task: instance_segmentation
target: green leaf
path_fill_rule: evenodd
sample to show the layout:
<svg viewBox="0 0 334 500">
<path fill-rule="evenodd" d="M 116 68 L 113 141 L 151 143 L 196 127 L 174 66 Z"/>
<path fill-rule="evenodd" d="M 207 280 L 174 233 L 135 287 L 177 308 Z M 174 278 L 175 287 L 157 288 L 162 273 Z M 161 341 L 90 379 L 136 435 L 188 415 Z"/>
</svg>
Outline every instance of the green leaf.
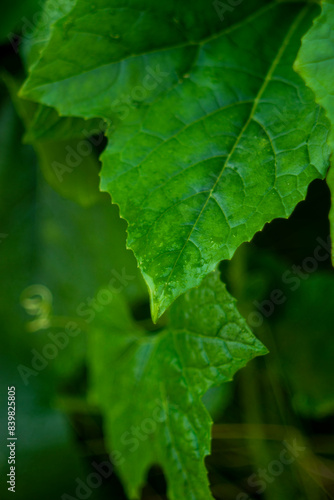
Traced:
<svg viewBox="0 0 334 500">
<path fill-rule="evenodd" d="M 55 2 L 52 0 L 45 1 L 41 17 L 39 17 L 39 21 L 33 27 L 33 31 L 29 33 L 29 37 L 26 37 L 23 41 L 22 52 L 24 61 L 27 67 L 32 68 L 39 60 L 42 52 L 49 42 L 52 31 L 53 23 L 67 15 L 71 10 L 75 4 L 75 0 L 58 0 Z"/>
<path fill-rule="evenodd" d="M 98 175 L 100 168 L 97 156 L 90 141 L 91 136 L 100 134 L 99 142 L 102 143 L 102 134 L 105 128 L 104 122 L 100 119 L 85 120 L 80 118 L 61 118 L 55 109 L 23 100 L 16 95 L 19 88 L 18 82 L 9 74 L 3 72 L 2 77 L 10 93 L 15 106 L 25 126 L 26 132 L 23 142 L 32 144 L 38 156 L 41 169 L 46 180 L 56 191 L 66 198 L 72 199 L 84 206 L 88 206 L 97 202 L 99 198 L 99 179 Z M 42 49 L 47 45 L 52 29 L 53 23 L 70 11 L 73 1 L 65 0 L 56 3 L 52 0 L 46 2 L 42 16 L 37 16 L 40 21 L 36 26 L 30 25 L 29 37 L 24 38 L 23 46 L 26 63 L 32 67 L 38 62 Z"/>
<path fill-rule="evenodd" d="M 80 118 L 68 117 L 60 117 L 55 109 L 43 105 L 39 105 L 36 110 L 27 128 L 27 131 L 24 137 L 24 142 L 32 144 L 37 141 L 63 141 L 75 139 L 88 139 L 92 136 L 102 135 L 105 130 L 105 124 L 103 120 L 99 119 L 95 119 L 85 120 Z"/>
<path fill-rule="evenodd" d="M 334 49 L 334 0 L 322 0 L 322 13 L 315 21 L 312 27 L 303 39 L 302 44 L 295 66 L 296 70 L 302 75 L 306 82 L 314 92 L 316 97 L 316 101 L 323 106 L 332 125 L 329 137 L 329 143 L 333 154 L 334 151 Z M 334 236 L 334 173 L 332 167 L 329 172 L 327 179 L 332 195 L 332 206 L 329 216 L 331 227 L 331 235 Z M 332 250 L 332 260 L 334 264 L 334 253 Z"/>
<path fill-rule="evenodd" d="M 27 129 L 24 139 L 25 142 L 32 144 L 37 141 L 47 140 L 50 141 L 87 138 L 92 135 L 104 132 L 105 126 L 101 119 L 86 120 L 78 118 L 61 117 L 54 108 L 38 105 L 26 125 Z M 69 13 L 75 4 L 75 0 L 61 0 L 57 2 L 53 0 L 49 0 L 45 2 L 43 14 L 29 37 L 24 39 L 21 52 L 26 68 L 31 70 L 38 62 L 44 49 L 47 45 L 50 39 L 54 23 Z"/>
<path fill-rule="evenodd" d="M 329 211 L 329 217 L 330 229 L 331 239 L 333 242 L 334 238 L 334 170 L 333 165 L 330 166 L 326 180 L 330 190 L 331 194 L 331 207 Z M 332 263 L 334 266 L 334 250 L 332 245 L 331 259 L 332 257 Z"/>
<path fill-rule="evenodd" d="M 0 26 L 0 43 L 9 42 L 11 43 L 14 50 L 16 51 L 24 38 L 28 38 L 31 33 L 31 26 L 35 24 L 35 19 L 39 18 L 41 10 L 43 6 L 43 0 L 12 0 L 11 2 L 7 2 L 2 6 Z"/>
<path fill-rule="evenodd" d="M 231 380 L 236 371 L 244 366 L 251 358 L 267 353 L 266 349 L 251 333 L 236 307 L 235 300 L 230 296 L 221 282 L 218 273 L 209 275 L 198 289 L 194 289 L 181 297 L 170 310 L 170 325 L 156 335 L 146 333 L 134 324 L 120 294 L 114 297 L 112 312 L 106 320 L 99 325 L 91 336 L 89 350 L 93 393 L 97 398 L 104 414 L 107 437 L 114 461 L 118 468 L 130 498 L 139 497 L 149 466 L 160 463 L 166 475 L 168 484 L 168 496 L 170 500 L 188 499 L 199 500 L 211 498 L 204 462 L 204 457 L 210 453 L 210 437 L 211 419 L 201 399 L 209 388 Z"/>
<path fill-rule="evenodd" d="M 301 47 L 295 65 L 296 70 L 300 73 L 314 92 L 316 96 L 316 100 L 324 107 L 332 123 L 334 123 L 334 92 L 333 88 L 334 74 L 334 0 L 322 0 L 322 12 L 320 16 L 316 18 L 312 27 L 303 38 Z M 334 146 L 334 131 L 332 128 L 330 139 L 332 147 Z"/>
<path fill-rule="evenodd" d="M 66 198 L 71 199 L 84 206 L 90 206 L 98 201 L 100 193 L 98 188 L 99 182 L 98 174 L 100 167 L 97 155 L 90 140 L 90 134 L 86 129 L 86 136 L 80 139 L 76 138 L 83 123 L 82 119 L 60 118 L 55 110 L 24 100 L 17 96 L 18 85 L 14 78 L 6 74 L 3 78 L 12 98 L 14 105 L 24 124 L 27 131 L 24 142 L 32 144 L 38 157 L 41 170 L 48 183 L 60 194 Z M 52 139 L 47 140 L 49 129 L 54 129 L 55 135 L 51 134 Z M 32 132 L 35 127 L 35 132 L 39 130 L 45 122 L 44 130 L 42 134 Z M 100 121 L 99 130 L 102 131 L 104 122 Z M 102 143 L 102 136 L 97 139 Z M 37 122 L 39 126 L 34 127 Z"/>
<path fill-rule="evenodd" d="M 298 202 L 304 198 L 309 184 L 313 179 L 325 177 L 329 153 L 326 143 L 328 126 L 323 112 L 315 103 L 313 94 L 292 67 L 303 36 L 318 11 L 317 6 L 301 2 L 245 2 L 226 14 L 222 24 L 214 9 L 210 10 L 205 2 L 173 2 L 158 6 L 137 0 L 125 5 L 120 1 L 113 7 L 105 0 L 96 1 L 93 7 L 83 0 L 79 0 L 69 14 L 55 24 L 52 37 L 22 90 L 23 95 L 57 108 L 60 113 L 85 117 L 101 116 L 115 126 L 108 131 L 109 145 L 103 156 L 102 189 L 111 193 L 113 202 L 119 204 L 121 214 L 128 222 L 128 245 L 134 252 L 150 290 L 152 316 L 155 321 L 177 297 L 200 282 L 223 259 L 230 258 L 241 243 L 247 241 L 269 221 L 277 217 L 288 217 Z"/>
<path fill-rule="evenodd" d="M 35 348 L 41 354 L 45 345 L 50 344 L 50 334 L 62 333 L 68 321 L 74 321 L 82 331 L 75 338 L 71 338 L 64 349 L 60 348 L 56 359 L 50 360 L 50 369 L 62 379 L 68 381 L 78 368 L 82 368 L 86 358 L 86 333 L 97 310 L 107 309 L 106 293 L 110 294 L 110 280 L 117 289 L 123 285 L 124 294 L 132 306 L 148 300 L 146 288 L 132 252 L 126 249 L 126 222 L 119 217 L 117 206 L 110 204 L 108 195 L 97 192 L 98 202 L 85 208 L 60 196 L 46 183 L 37 166 L 37 160 L 32 147 L 22 143 L 22 125 L 8 96 L 0 95 L 0 271 L 1 275 L 0 294 L 7 299 L 0 301 L 0 314 L 3 325 L 2 351 L 8 356 L 8 352 L 17 353 L 13 370 L 18 374 L 17 365 L 22 363 L 31 368 L 31 349 Z M 48 294 L 42 296 L 40 305 L 31 289 L 32 284 L 37 290 L 46 287 Z M 29 383 L 36 378 L 28 376 Z"/>
</svg>

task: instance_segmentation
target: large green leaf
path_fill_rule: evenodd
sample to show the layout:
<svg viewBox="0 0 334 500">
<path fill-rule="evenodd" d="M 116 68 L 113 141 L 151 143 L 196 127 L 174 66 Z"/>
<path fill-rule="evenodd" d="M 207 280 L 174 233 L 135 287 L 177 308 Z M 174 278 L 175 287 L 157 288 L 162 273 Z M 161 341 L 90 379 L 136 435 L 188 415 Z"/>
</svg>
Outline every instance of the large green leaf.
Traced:
<svg viewBox="0 0 334 500">
<path fill-rule="evenodd" d="M 105 128 L 101 119 L 93 119 L 88 121 L 83 119 L 63 117 L 59 116 L 55 109 L 40 104 L 36 109 L 27 126 L 27 131 L 24 138 L 25 142 L 33 143 L 37 141 L 46 140 L 50 141 L 86 138 L 103 132 Z M 38 62 L 44 49 L 47 45 L 50 39 L 54 23 L 68 14 L 75 4 L 75 0 L 63 0 L 56 2 L 53 0 L 46 0 L 43 15 L 29 38 L 24 39 L 21 49 L 21 53 L 27 70 L 33 68 Z"/>
<path fill-rule="evenodd" d="M 134 324 L 120 295 L 116 295 L 112 304 L 115 312 L 97 327 L 95 333 L 91 335 L 89 352 L 91 365 L 93 393 L 97 396 L 105 418 L 107 436 L 115 460 L 130 498 L 138 497 L 149 467 L 157 463 L 163 467 L 168 483 L 168 499 L 201 500 L 211 498 L 206 472 L 203 461 L 210 451 L 210 437 L 211 419 L 201 399 L 209 388 L 231 380 L 235 372 L 255 356 L 267 353 L 266 349 L 252 334 L 236 308 L 235 300 L 228 294 L 217 273 L 208 275 L 200 287 L 182 296 L 172 307 L 169 326 L 156 335 L 147 334 Z"/>
<path fill-rule="evenodd" d="M 56 3 L 51 0 L 46 0 L 44 4 L 42 15 L 37 23 L 33 26 L 33 30 L 30 34 L 30 36 L 25 38 L 21 49 L 23 55 L 23 59 L 27 67 L 31 67 L 38 62 L 43 50 L 47 45 L 50 39 L 52 28 L 54 23 L 68 14 L 75 4 L 75 0 L 58 0 Z"/>
<path fill-rule="evenodd" d="M 333 153 L 334 151 L 334 0 L 323 0 L 322 5 L 322 13 L 315 21 L 313 26 L 303 39 L 302 45 L 295 66 L 300 73 L 314 92 L 317 100 L 325 109 L 332 125 L 331 133 L 329 137 L 329 142 Z M 331 226 L 331 230 L 332 238 L 334 235 L 334 172 L 332 167 L 329 171 L 327 181 L 332 193 L 332 207 L 329 215 Z M 334 263 L 334 252 L 332 252 L 332 259 Z"/>
<path fill-rule="evenodd" d="M 92 144 L 101 143 L 103 139 L 104 123 L 101 119 L 94 119 L 88 121 L 81 118 L 74 118 L 60 117 L 55 109 L 21 99 L 17 95 L 20 86 L 17 79 L 7 73 L 3 73 L 2 78 L 10 93 L 16 108 L 25 126 L 26 131 L 24 142 L 32 144 L 38 156 L 41 169 L 46 179 L 51 186 L 64 197 L 75 200 L 85 207 L 96 203 L 99 198 L 99 192 L 98 188 L 99 180 L 98 174 L 100 167 L 97 156 Z M 23 51 L 26 65 L 33 67 L 39 59 L 41 52 L 47 44 L 51 34 L 53 23 L 70 11 L 73 1 L 65 0 L 56 3 L 50 0 L 45 5 L 43 16 L 38 16 L 39 23 L 31 27 L 29 34 L 20 47 Z"/>
<path fill-rule="evenodd" d="M 172 2 L 158 6 L 148 1 L 116 2 L 112 5 L 106 0 L 95 1 L 94 7 L 84 0 L 78 0 L 71 12 L 55 24 L 50 41 L 23 88 L 23 95 L 57 108 L 60 113 L 85 117 L 101 116 L 113 124 L 108 133 L 109 145 L 103 156 L 102 189 L 107 190 L 120 207 L 121 214 L 128 222 L 128 246 L 133 249 L 150 290 L 152 315 L 155 320 L 180 294 L 197 285 L 222 259 L 230 258 L 241 243 L 248 240 L 270 219 L 289 216 L 297 203 L 304 198 L 309 183 L 315 178 L 324 176 L 328 167 L 327 123 L 322 110 L 315 104 L 313 94 L 292 67 L 303 36 L 318 11 L 318 6 L 301 2 L 266 2 L 259 0 L 243 3 L 224 13 L 223 24 L 214 9 L 210 10 L 205 2 Z"/>
<path fill-rule="evenodd" d="M 16 52 L 24 39 L 28 39 L 30 37 L 32 28 L 36 23 L 36 19 L 40 19 L 40 12 L 43 6 L 43 0 L 13 0 L 10 2 L 6 2 L 2 7 L 0 25 L 0 43 L 10 43 Z"/>
</svg>

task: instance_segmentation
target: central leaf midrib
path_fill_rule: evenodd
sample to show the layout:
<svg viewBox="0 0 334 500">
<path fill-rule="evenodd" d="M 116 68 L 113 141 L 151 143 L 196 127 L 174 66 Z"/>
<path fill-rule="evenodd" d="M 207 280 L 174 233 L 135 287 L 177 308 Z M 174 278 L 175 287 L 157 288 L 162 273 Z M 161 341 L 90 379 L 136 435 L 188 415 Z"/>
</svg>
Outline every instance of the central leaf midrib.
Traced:
<svg viewBox="0 0 334 500">
<path fill-rule="evenodd" d="M 208 196 L 194 224 L 191 229 L 187 238 L 177 257 L 163 288 L 162 295 L 166 289 L 177 264 L 183 252 L 189 241 L 191 236 L 199 221 L 211 197 L 219 182 L 224 171 L 236 149 L 244 133 L 248 127 L 254 115 L 260 100 L 268 85 L 274 72 L 278 65 L 291 39 L 302 20 L 311 6 L 306 5 L 299 13 L 290 27 L 274 60 L 272 64 L 256 97 L 249 116 L 241 130 L 222 168 L 222 169 L 210 191 Z"/>
</svg>

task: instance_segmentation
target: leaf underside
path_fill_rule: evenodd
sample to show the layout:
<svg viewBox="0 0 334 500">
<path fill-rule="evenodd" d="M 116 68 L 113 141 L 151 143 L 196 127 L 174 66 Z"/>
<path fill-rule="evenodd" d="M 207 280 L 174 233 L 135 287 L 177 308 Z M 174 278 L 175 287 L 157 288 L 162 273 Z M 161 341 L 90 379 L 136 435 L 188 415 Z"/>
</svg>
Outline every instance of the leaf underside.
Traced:
<svg viewBox="0 0 334 500">
<path fill-rule="evenodd" d="M 209 275 L 198 289 L 194 289 L 177 300 L 171 309 L 170 325 L 155 336 L 146 333 L 134 324 L 120 295 L 115 295 L 112 306 L 116 311 L 97 327 L 91 338 L 89 347 L 92 376 L 92 390 L 102 408 L 109 445 L 118 461 L 118 468 L 130 498 L 137 498 L 145 481 L 147 471 L 151 465 L 158 464 L 163 467 L 168 483 L 168 498 L 194 500 L 212 498 L 203 459 L 210 451 L 211 418 L 200 399 L 209 388 L 231 380 L 235 372 L 246 364 L 252 358 L 267 352 L 263 345 L 254 337 L 236 308 L 235 302 L 220 281 L 218 273 Z"/>
</svg>

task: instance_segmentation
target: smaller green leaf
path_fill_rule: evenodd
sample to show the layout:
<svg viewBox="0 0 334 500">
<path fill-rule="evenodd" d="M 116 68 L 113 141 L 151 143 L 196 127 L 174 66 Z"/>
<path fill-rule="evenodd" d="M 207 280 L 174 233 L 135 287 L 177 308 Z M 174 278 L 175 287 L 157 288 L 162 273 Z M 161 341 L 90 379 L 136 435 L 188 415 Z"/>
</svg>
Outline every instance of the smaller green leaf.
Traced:
<svg viewBox="0 0 334 500">
<path fill-rule="evenodd" d="M 302 45 L 295 64 L 295 68 L 301 75 L 309 86 L 314 92 L 316 97 L 316 101 L 324 107 L 331 122 L 331 132 L 329 136 L 329 144 L 333 154 L 334 150 L 334 0 L 322 0 L 322 13 L 314 22 L 313 26 L 303 38 Z M 327 182 L 332 194 L 332 206 L 329 216 L 331 227 L 331 235 L 334 236 L 334 180 L 333 163 L 328 173 Z M 332 260 L 334 264 L 334 253 L 332 250 Z"/>
<path fill-rule="evenodd" d="M 170 310 L 170 325 L 156 335 L 148 334 L 134 324 L 120 294 L 114 297 L 111 314 L 96 329 L 90 340 L 91 345 L 89 349 L 93 392 L 104 413 L 107 437 L 116 464 L 130 498 L 137 498 L 144 483 L 148 468 L 155 463 L 163 467 L 168 483 L 168 499 L 173 500 L 201 500 L 211 498 L 204 459 L 210 452 L 210 435 L 211 419 L 201 399 L 208 389 L 230 380 L 238 369 L 242 368 L 251 358 L 267 353 L 266 349 L 252 334 L 237 309 L 235 301 L 226 290 L 216 272 L 206 278 L 200 287 L 192 290 L 178 299 Z"/>
<path fill-rule="evenodd" d="M 30 123 L 29 124 L 23 142 L 32 144 L 37 141 L 52 141 L 74 139 L 88 139 L 92 136 L 98 136 L 104 133 L 105 129 L 105 122 L 100 119 L 94 119 L 86 120 L 78 118 L 68 117 L 61 117 L 55 109 L 42 105 L 38 105 Z"/>
<path fill-rule="evenodd" d="M 80 118 L 66 117 L 60 116 L 54 108 L 42 105 L 35 107 L 35 113 L 26 124 L 27 130 L 24 138 L 24 142 L 32 144 L 37 141 L 46 140 L 60 140 L 88 138 L 90 136 L 102 133 L 105 129 L 105 123 L 100 119 L 85 120 Z M 32 71 L 33 67 L 37 64 L 42 56 L 44 50 L 48 45 L 52 32 L 54 23 L 68 14 L 75 4 L 75 0 L 60 0 L 56 2 L 49 0 L 44 3 L 43 14 L 40 19 L 31 35 L 23 40 L 21 54 L 27 70 Z"/>
<path fill-rule="evenodd" d="M 43 51 L 47 46 L 50 40 L 54 23 L 68 14 L 75 5 L 76 0 L 58 0 L 55 2 L 52 0 L 46 0 L 42 6 L 42 14 L 39 19 L 39 22 L 32 26 L 33 30 L 29 37 L 23 38 L 22 51 L 23 58 L 27 68 L 33 69 L 31 68 L 37 64 Z"/>
<path fill-rule="evenodd" d="M 99 187 L 99 163 L 97 155 L 92 143 L 89 139 L 91 134 L 87 131 L 86 135 L 78 139 L 80 127 L 84 124 L 84 120 L 62 118 L 53 110 L 42 105 L 38 105 L 20 98 L 17 94 L 19 86 L 15 79 L 6 73 L 3 79 L 10 93 L 16 109 L 21 118 L 28 133 L 25 138 L 25 142 L 31 142 L 38 157 L 41 170 L 46 180 L 53 189 L 66 198 L 70 199 L 84 206 L 89 206 L 97 202 L 100 196 Z M 49 116 L 49 128 L 53 127 L 57 131 L 54 140 L 41 140 L 34 136 L 42 124 L 45 123 L 44 130 L 46 130 Z M 37 121 L 38 125 L 32 134 L 30 127 Z M 103 121 L 99 119 L 100 125 L 102 131 Z M 101 142 L 101 136 L 97 140 Z"/>
<path fill-rule="evenodd" d="M 303 38 L 301 47 L 295 64 L 295 68 L 303 77 L 315 93 L 317 102 L 321 104 L 325 109 L 331 122 L 334 123 L 334 24 L 334 0 L 324 0 L 322 3 L 322 12 L 320 16 L 316 18 L 312 27 Z M 332 130 L 330 137 L 332 148 L 334 144 L 334 131 Z"/>
</svg>

